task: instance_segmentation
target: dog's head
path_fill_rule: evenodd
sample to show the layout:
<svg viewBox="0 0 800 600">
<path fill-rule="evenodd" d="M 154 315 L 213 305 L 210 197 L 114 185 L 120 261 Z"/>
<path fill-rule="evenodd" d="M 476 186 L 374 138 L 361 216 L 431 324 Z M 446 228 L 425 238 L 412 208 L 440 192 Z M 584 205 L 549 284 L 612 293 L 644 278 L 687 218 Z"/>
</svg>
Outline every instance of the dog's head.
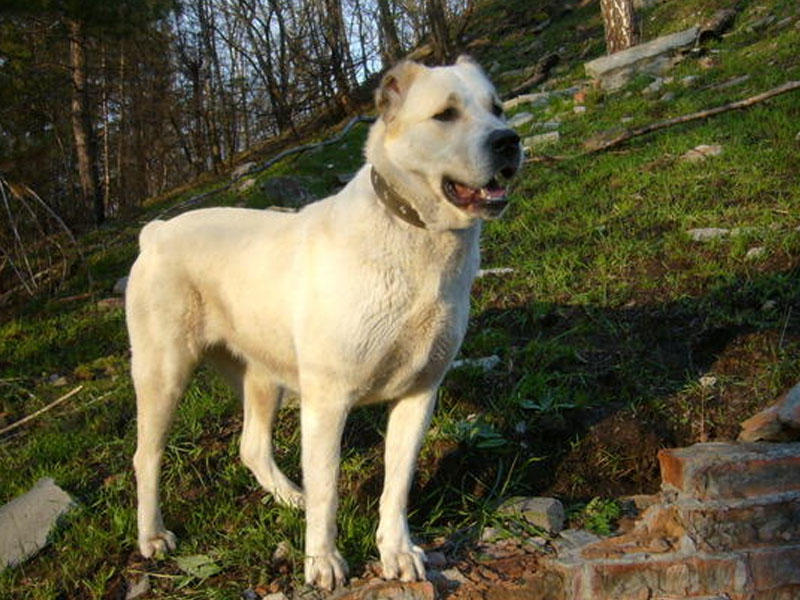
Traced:
<svg viewBox="0 0 800 600">
<path fill-rule="evenodd" d="M 385 75 L 375 96 L 380 117 L 371 130 L 366 150 L 367 159 L 388 181 L 390 185 L 413 205 L 430 229 L 468 228 L 477 218 L 497 218 L 507 206 L 507 196 L 503 182 L 513 176 L 519 168 L 522 154 L 518 135 L 506 125 L 501 104 L 494 88 L 478 65 L 470 57 L 461 56 L 453 66 L 429 68 L 410 61 L 402 62 Z"/>
</svg>

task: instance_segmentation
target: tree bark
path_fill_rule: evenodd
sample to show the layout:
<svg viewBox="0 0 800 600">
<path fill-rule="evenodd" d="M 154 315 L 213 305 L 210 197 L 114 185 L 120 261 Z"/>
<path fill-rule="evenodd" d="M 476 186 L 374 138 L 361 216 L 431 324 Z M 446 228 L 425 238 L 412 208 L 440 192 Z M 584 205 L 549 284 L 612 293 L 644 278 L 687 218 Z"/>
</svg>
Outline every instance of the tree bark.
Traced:
<svg viewBox="0 0 800 600">
<path fill-rule="evenodd" d="M 612 54 L 636 45 L 638 41 L 633 4 L 633 0 L 601 0 L 601 9 L 604 22 L 607 54 Z"/>
<path fill-rule="evenodd" d="M 431 34 L 431 41 L 434 57 L 438 64 L 446 64 L 452 57 L 452 52 L 449 33 L 444 4 L 443 0 L 426 0 L 426 14 Z"/>
<path fill-rule="evenodd" d="M 97 140 L 93 129 L 86 73 L 85 50 L 85 38 L 82 21 L 74 19 L 66 19 L 69 38 L 69 61 L 72 85 L 71 112 L 71 120 L 81 193 L 81 199 L 84 205 L 92 211 L 95 223 L 100 224 L 106 219 L 99 177 Z"/>
<path fill-rule="evenodd" d="M 380 35 L 380 44 L 382 60 L 384 68 L 387 68 L 394 64 L 402 57 L 403 53 L 402 47 L 400 43 L 394 18 L 389 0 L 378 0 Z"/>
</svg>

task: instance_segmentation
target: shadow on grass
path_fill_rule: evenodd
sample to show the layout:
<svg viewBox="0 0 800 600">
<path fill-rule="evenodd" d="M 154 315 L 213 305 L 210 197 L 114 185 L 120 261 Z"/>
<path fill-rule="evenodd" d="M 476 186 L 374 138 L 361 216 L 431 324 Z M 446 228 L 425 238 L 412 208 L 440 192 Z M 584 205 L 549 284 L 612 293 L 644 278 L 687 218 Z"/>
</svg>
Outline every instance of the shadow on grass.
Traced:
<svg viewBox="0 0 800 600">
<path fill-rule="evenodd" d="M 493 506 L 504 497 L 518 494 L 555 495 L 570 501 L 656 491 L 660 482 L 655 455 L 660 447 L 681 446 L 700 441 L 736 438 L 739 423 L 800 379 L 800 365 L 796 359 L 800 338 L 800 269 L 786 271 L 731 279 L 711 288 L 705 295 L 668 302 L 617 308 L 531 304 L 485 311 L 474 319 L 464 345 L 465 355 L 480 356 L 496 353 L 504 360 L 502 366 L 487 373 L 462 368 L 447 376 L 439 410 L 457 410 L 463 420 L 488 424 L 502 441 L 483 445 L 481 438 L 445 442 L 432 441 L 428 459 L 423 461 L 411 502 L 418 524 L 427 526 L 472 512 L 480 505 Z"/>
</svg>

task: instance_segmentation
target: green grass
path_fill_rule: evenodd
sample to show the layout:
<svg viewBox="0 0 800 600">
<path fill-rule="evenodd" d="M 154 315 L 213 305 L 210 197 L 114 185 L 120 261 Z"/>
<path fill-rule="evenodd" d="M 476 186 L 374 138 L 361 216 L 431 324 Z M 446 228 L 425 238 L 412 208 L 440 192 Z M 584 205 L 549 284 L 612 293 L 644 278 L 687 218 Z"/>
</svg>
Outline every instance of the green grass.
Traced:
<svg viewBox="0 0 800 600">
<path fill-rule="evenodd" d="M 517 182 L 507 218 L 485 226 L 483 266 L 514 268 L 512 275 L 484 277 L 475 283 L 470 328 L 460 355 L 467 357 L 500 356 L 502 365 L 489 372 L 461 367 L 446 377 L 422 456 L 411 504 L 411 529 L 421 542 L 438 546 L 447 538 L 456 550 L 466 553 L 483 525 L 498 523 L 494 511 L 505 496 L 555 493 L 574 507 L 572 521 L 604 533 L 613 529 L 617 496 L 655 490 L 657 447 L 736 437 L 738 423 L 800 380 L 800 141 L 800 94 L 794 92 L 754 107 L 642 136 L 610 152 L 579 157 L 588 138 L 737 100 L 800 77 L 798 11 L 793 1 L 746 2 L 731 34 L 709 45 L 710 68 L 691 56 L 675 67 L 663 91 L 676 95 L 669 103 L 640 94 L 652 79 L 643 76 L 615 94 L 590 91 L 585 114 L 575 114 L 568 96 L 532 111 L 537 122 L 561 120 L 561 142 L 546 151 L 564 160 L 526 165 Z M 207 554 L 222 570 L 204 580 L 184 574 L 172 557 L 146 562 L 136 552 L 134 480 L 131 465 L 135 437 L 133 392 L 127 372 L 128 348 L 122 309 L 96 306 L 135 259 L 139 225 L 172 205 L 221 182 L 210 181 L 149 207 L 132 221 L 120 221 L 81 239 L 87 264 L 78 266 L 57 297 L 39 298 L 5 316 L 0 326 L 0 427 L 16 421 L 81 383 L 78 396 L 0 440 L 0 503 L 25 491 L 40 477 L 51 476 L 79 502 L 38 556 L 0 575 L 0 598 L 103 598 L 146 571 L 160 597 L 237 598 L 246 587 L 298 587 L 302 573 L 303 514 L 275 505 L 237 459 L 241 417 L 237 399 L 212 372 L 201 370 L 183 400 L 168 445 L 163 477 L 165 519 L 179 538 L 178 556 Z M 518 48 L 564 48 L 557 87 L 574 85 L 583 78 L 582 61 L 602 54 L 602 27 L 594 4 L 557 17 L 538 37 L 519 25 L 534 26 L 543 15 L 525 17 L 527 2 L 489 3 L 475 33 L 494 42 L 471 50 L 483 63 L 514 70 L 537 58 L 539 50 L 520 54 Z M 383 408 L 356 410 L 344 432 L 339 543 L 356 575 L 377 556 L 374 539 L 382 474 Z M 202 204 L 268 204 L 258 184 L 275 175 L 299 175 L 317 197 L 337 189 L 336 175 L 357 169 L 367 126 L 357 126 L 342 143 L 292 157 L 260 175 L 250 193 L 223 192 Z M 726 3 L 706 0 L 692 3 L 665 2 L 641 14 L 648 38 L 689 26 Z M 280 413 L 276 439 L 277 460 L 293 479 L 300 480 L 297 414 L 289 409 Z M 692 242 L 686 232 L 695 227 L 741 228 L 740 234 L 705 243 Z M 701 143 L 723 145 L 723 155 L 693 164 L 679 160 L 683 153 Z M 796 19 L 791 25 L 754 34 L 746 26 L 766 13 Z M 282 541 L 289 542 L 289 561 L 273 564 L 272 554 Z M 728 89 L 710 87 L 743 74 L 751 78 Z M 764 247 L 760 257 L 746 258 L 752 247 Z M 52 375 L 65 376 L 67 385 L 54 386 Z M 715 377 L 713 386 L 698 383 L 704 374 Z M 690 87 L 680 81 L 689 74 L 698 77 Z M 91 298 L 63 300 L 90 290 Z"/>
</svg>

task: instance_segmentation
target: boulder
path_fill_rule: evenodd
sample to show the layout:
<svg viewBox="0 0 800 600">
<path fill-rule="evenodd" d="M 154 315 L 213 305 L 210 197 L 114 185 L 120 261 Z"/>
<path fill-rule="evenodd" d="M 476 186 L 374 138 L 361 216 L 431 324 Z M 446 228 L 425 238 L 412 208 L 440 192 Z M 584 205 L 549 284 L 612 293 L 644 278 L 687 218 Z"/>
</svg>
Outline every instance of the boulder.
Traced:
<svg viewBox="0 0 800 600">
<path fill-rule="evenodd" d="M 533 114 L 529 112 L 521 112 L 514 115 L 507 120 L 507 125 L 512 128 L 518 128 L 530 122 L 533 118 Z"/>
<path fill-rule="evenodd" d="M 680 32 L 662 37 L 656 39 L 610 55 L 601 57 L 584 64 L 587 75 L 596 81 L 604 90 L 611 91 L 619 89 L 635 76 L 641 73 L 646 73 L 654 75 L 661 75 L 679 61 L 683 51 L 688 49 L 694 44 L 698 37 L 699 27 L 695 26 Z"/>
<path fill-rule="evenodd" d="M 522 518 L 531 525 L 552 533 L 559 533 L 564 527 L 565 513 L 562 503 L 555 498 L 541 497 L 514 497 L 503 503 L 499 510 L 500 515 L 514 516 Z"/>
<path fill-rule="evenodd" d="M 306 178 L 291 176 L 276 176 L 268 179 L 261 183 L 260 189 L 267 198 L 270 204 L 290 208 L 298 208 L 306 205 L 316 200 L 316 197 L 308 190 Z"/>
<path fill-rule="evenodd" d="M 118 279 L 115 283 L 112 290 L 113 294 L 117 295 L 124 296 L 127 286 L 128 281 L 128 277 L 125 276 Z"/>
<path fill-rule="evenodd" d="M 256 162 L 246 162 L 237 166 L 231 173 L 231 179 L 236 180 L 242 177 L 248 173 L 252 169 L 256 166 Z"/>
<path fill-rule="evenodd" d="M 690 150 L 681 156 L 681 160 L 688 162 L 699 162 L 703 161 L 708 157 L 714 157 L 722 154 L 722 145 L 711 145 L 701 144 Z"/>
<path fill-rule="evenodd" d="M 545 133 L 526 137 L 523 141 L 523 147 L 528 150 L 533 151 L 557 143 L 560 139 L 560 133 L 557 131 L 552 131 Z"/>
<path fill-rule="evenodd" d="M 52 478 L 42 478 L 26 493 L 12 500 L 0 508 L 0 569 L 19 564 L 46 546 L 49 535 L 55 526 L 59 518 L 69 510 L 73 503 L 69 495 L 56 485 Z"/>
</svg>

